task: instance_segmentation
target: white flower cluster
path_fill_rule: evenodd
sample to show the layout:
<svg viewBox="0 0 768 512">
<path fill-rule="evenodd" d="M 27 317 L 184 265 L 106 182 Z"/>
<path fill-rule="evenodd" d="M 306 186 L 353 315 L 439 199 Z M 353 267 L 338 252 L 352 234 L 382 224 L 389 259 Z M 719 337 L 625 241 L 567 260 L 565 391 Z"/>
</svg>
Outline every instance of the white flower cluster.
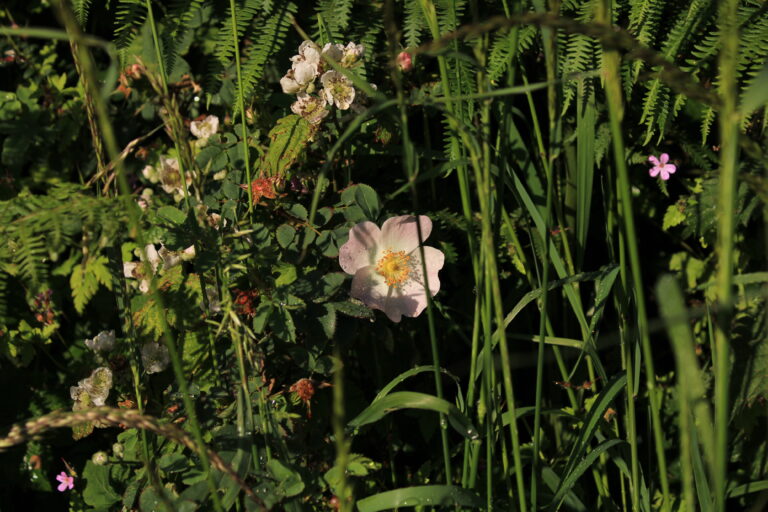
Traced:
<svg viewBox="0 0 768 512">
<path fill-rule="evenodd" d="M 189 261 L 193 259 L 196 254 L 194 246 L 190 246 L 182 251 L 171 251 L 162 245 L 160 251 L 157 251 L 153 244 L 148 244 L 145 248 L 146 257 L 154 274 L 161 268 L 168 270 L 178 265 L 184 261 Z M 144 254 L 137 250 L 140 261 L 123 262 L 123 270 L 125 278 L 139 279 L 139 288 L 142 293 L 149 292 L 150 276 L 145 275 Z"/>
<path fill-rule="evenodd" d="M 329 113 L 327 106 L 335 106 L 341 110 L 354 109 L 359 106 L 362 94 L 357 94 L 351 80 L 341 73 L 332 69 L 326 69 L 327 65 L 325 59 L 331 60 L 348 69 L 352 68 L 360 63 L 364 52 L 364 46 L 350 41 L 347 45 L 328 43 L 321 49 L 309 41 L 305 41 L 299 46 L 298 55 L 291 57 L 292 67 L 280 81 L 284 94 L 297 94 L 297 101 L 290 107 L 294 113 L 303 117 L 312 124 L 319 124 Z M 319 77 L 322 88 L 315 96 L 316 89 L 315 80 Z"/>
</svg>

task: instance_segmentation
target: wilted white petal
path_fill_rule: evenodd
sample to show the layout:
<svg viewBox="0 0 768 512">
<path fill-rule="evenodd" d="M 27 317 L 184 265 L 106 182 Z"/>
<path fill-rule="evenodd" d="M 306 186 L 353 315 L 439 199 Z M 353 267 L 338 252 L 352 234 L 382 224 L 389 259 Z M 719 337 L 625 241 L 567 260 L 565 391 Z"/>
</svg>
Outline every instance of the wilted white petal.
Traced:
<svg viewBox="0 0 768 512">
<path fill-rule="evenodd" d="M 301 87 L 294 77 L 294 70 L 289 70 L 284 77 L 280 78 L 280 82 L 283 92 L 287 94 L 294 94 L 301 91 Z"/>
<path fill-rule="evenodd" d="M 318 124 L 326 117 L 329 112 L 329 110 L 325 108 L 326 102 L 325 98 L 310 95 L 302 92 L 297 95 L 297 101 L 292 104 L 291 109 L 294 113 L 303 117 L 312 124 Z"/>
<path fill-rule="evenodd" d="M 105 352 L 113 349 L 115 344 L 115 333 L 113 329 L 109 331 L 102 331 L 92 339 L 86 339 L 85 344 L 88 348 L 94 351 L 101 351 Z"/>
<path fill-rule="evenodd" d="M 142 362 L 145 370 L 148 374 L 157 373 L 164 370 L 168 366 L 170 358 L 168 350 L 165 346 L 154 342 L 152 342 L 143 344 L 141 351 Z"/>
<path fill-rule="evenodd" d="M 344 53 L 344 46 L 340 44 L 326 43 L 322 50 L 322 55 L 327 58 L 336 62 L 340 62 L 343 57 Z"/>
</svg>

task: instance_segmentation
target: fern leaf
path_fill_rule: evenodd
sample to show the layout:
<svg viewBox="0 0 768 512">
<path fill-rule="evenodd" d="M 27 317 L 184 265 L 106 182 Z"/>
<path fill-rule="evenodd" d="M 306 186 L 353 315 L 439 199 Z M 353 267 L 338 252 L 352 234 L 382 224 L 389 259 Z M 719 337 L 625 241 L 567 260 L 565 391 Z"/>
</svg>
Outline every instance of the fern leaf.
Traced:
<svg viewBox="0 0 768 512">
<path fill-rule="evenodd" d="M 92 0 L 72 0 L 72 8 L 77 20 L 81 27 L 85 26 L 87 22 L 90 6 Z"/>
<path fill-rule="evenodd" d="M 243 93 L 245 101 L 249 98 L 257 84 L 262 78 L 265 65 L 273 55 L 281 49 L 287 35 L 291 20 L 298 8 L 292 1 L 280 4 L 270 16 L 264 22 L 254 44 L 250 46 L 248 53 L 244 57 L 244 62 L 242 66 Z M 237 101 L 239 102 L 239 91 Z"/>
<path fill-rule="evenodd" d="M 117 48 L 121 63 L 124 66 L 127 62 L 127 55 L 126 51 L 133 41 L 144 22 L 147 15 L 145 7 L 143 3 L 137 0 L 119 0 L 115 16 L 115 44 Z"/>
</svg>

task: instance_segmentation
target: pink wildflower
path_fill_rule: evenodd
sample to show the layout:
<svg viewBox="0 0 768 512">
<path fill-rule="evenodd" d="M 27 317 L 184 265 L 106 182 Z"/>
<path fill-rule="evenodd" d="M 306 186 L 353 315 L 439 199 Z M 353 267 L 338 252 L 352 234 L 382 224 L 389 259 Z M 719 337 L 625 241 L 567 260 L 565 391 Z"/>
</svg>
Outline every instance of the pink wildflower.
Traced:
<svg viewBox="0 0 768 512">
<path fill-rule="evenodd" d="M 653 177 L 660 176 L 661 179 L 665 181 L 669 179 L 670 175 L 676 173 L 676 165 L 668 163 L 669 159 L 669 155 L 666 153 L 662 153 L 658 159 L 652 155 L 647 158 L 654 165 L 649 171 L 650 176 Z"/>
<path fill-rule="evenodd" d="M 351 289 L 351 296 L 364 302 L 369 308 L 382 310 L 393 322 L 399 322 L 402 316 L 417 317 L 427 306 L 427 292 L 424 282 L 416 216 L 405 215 L 388 219 L 380 228 L 372 222 L 361 222 L 350 230 L 349 239 L 339 250 L 339 264 L 345 272 L 354 276 Z M 430 295 L 434 296 L 440 289 L 438 272 L 444 265 L 444 253 L 432 247 L 423 246 Z M 418 216 L 422 240 L 429 237 L 432 227 L 432 221 L 426 216 Z"/>
<path fill-rule="evenodd" d="M 58 475 L 56 476 L 56 480 L 60 482 L 57 488 L 58 492 L 64 492 L 64 491 L 73 489 L 74 485 L 74 477 L 67 474 L 67 473 L 63 471 Z"/>
</svg>

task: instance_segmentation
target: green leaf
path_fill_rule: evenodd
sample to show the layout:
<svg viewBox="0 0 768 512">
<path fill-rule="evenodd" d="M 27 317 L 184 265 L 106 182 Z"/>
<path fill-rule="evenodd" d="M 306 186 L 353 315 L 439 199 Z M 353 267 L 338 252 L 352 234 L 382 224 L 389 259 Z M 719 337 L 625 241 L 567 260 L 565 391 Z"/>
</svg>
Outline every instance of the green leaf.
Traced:
<svg viewBox="0 0 768 512">
<path fill-rule="evenodd" d="M 183 225 L 186 219 L 186 215 L 180 210 L 172 206 L 167 205 L 162 207 L 158 210 L 157 215 L 162 219 L 169 221 L 174 224 L 179 225 Z"/>
<path fill-rule="evenodd" d="M 394 509 L 401 507 L 428 506 L 456 506 L 480 508 L 486 504 L 474 492 L 460 487 L 445 485 L 429 485 L 402 488 L 377 494 L 357 501 L 358 512 L 375 512 Z"/>
<path fill-rule="evenodd" d="M 273 458 L 267 462 L 267 468 L 273 477 L 278 481 L 278 485 L 275 491 L 279 494 L 286 497 L 296 496 L 302 492 L 305 486 L 299 473 L 285 465 L 278 460 Z"/>
<path fill-rule="evenodd" d="M 87 303 L 91 300 L 98 290 L 100 284 L 111 290 L 113 280 L 108 267 L 109 263 L 105 255 L 87 259 L 84 264 L 74 266 L 70 279 L 70 285 L 75 307 L 78 313 L 82 313 Z"/>
<path fill-rule="evenodd" d="M 324 334 L 329 339 L 333 338 L 336 330 L 336 310 L 332 305 L 326 304 L 324 306 L 325 310 L 325 314 L 321 315 L 317 317 L 318 322 L 320 323 Z"/>
<path fill-rule="evenodd" d="M 165 472 L 169 473 L 182 471 L 188 467 L 188 458 L 184 455 L 180 453 L 172 453 L 161 456 L 158 462 L 158 467 Z"/>
<path fill-rule="evenodd" d="M 287 248 L 295 238 L 296 230 L 291 226 L 286 224 L 282 224 L 277 228 L 276 233 L 276 238 L 279 245 L 284 248 Z"/>
<path fill-rule="evenodd" d="M 110 470 L 109 466 L 99 466 L 88 460 L 83 471 L 83 478 L 86 482 L 86 486 L 83 492 L 83 499 L 89 505 L 98 508 L 108 507 L 113 504 L 121 500 L 121 498 L 114 490 L 110 484 L 109 479 L 109 474 Z"/>
<path fill-rule="evenodd" d="M 356 301 L 349 300 L 349 301 L 331 303 L 332 306 L 339 312 L 351 317 L 360 318 L 366 318 L 372 320 L 375 318 L 372 310 L 360 303 Z"/>
<path fill-rule="evenodd" d="M 684 205 L 681 205 L 678 201 L 678 203 L 668 206 L 667 210 L 664 216 L 662 229 L 666 231 L 670 228 L 678 225 L 685 221 L 686 216 L 685 215 Z"/>
<path fill-rule="evenodd" d="M 355 201 L 362 210 L 368 220 L 375 221 L 378 217 L 380 210 L 379 198 L 375 190 L 370 186 L 363 184 L 358 184 L 355 189 Z"/>
<path fill-rule="evenodd" d="M 279 287 L 288 285 L 296 281 L 297 277 L 297 271 L 295 266 L 287 263 L 281 263 L 272 267 L 272 273 L 279 273 L 279 274 L 275 281 L 275 286 Z"/>
<path fill-rule="evenodd" d="M 336 294 L 343 284 L 346 279 L 347 274 L 340 272 L 333 272 L 323 276 L 320 283 L 320 290 L 316 301 L 319 302 Z"/>
<path fill-rule="evenodd" d="M 289 214 L 301 220 L 306 221 L 308 217 L 308 213 L 306 209 L 303 205 L 296 203 L 291 206 L 288 211 Z"/>
<path fill-rule="evenodd" d="M 756 77 L 752 81 L 745 91 L 742 97 L 741 108 L 742 115 L 748 115 L 768 103 L 768 60 Z"/>
<path fill-rule="evenodd" d="M 392 412 L 402 409 L 416 409 L 429 410 L 446 415 L 449 422 L 453 428 L 463 436 L 471 440 L 477 439 L 480 435 L 467 417 L 455 406 L 447 401 L 431 395 L 414 392 L 395 392 L 375 401 L 356 417 L 348 423 L 348 427 L 357 428 L 377 421 Z"/>
</svg>

